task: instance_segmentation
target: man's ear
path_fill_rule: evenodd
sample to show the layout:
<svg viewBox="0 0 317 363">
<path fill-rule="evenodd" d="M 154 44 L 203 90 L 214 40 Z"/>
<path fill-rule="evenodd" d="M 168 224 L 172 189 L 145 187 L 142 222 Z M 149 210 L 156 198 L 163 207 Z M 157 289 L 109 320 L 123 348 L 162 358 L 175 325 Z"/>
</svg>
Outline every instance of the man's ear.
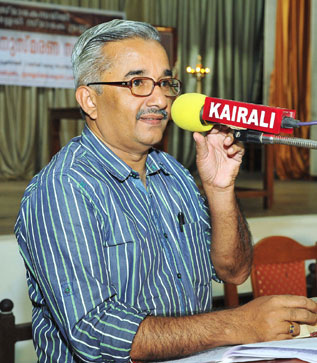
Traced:
<svg viewBox="0 0 317 363">
<path fill-rule="evenodd" d="M 75 96 L 76 94 L 76 99 L 79 104 L 83 110 L 92 120 L 96 120 L 97 116 L 97 97 L 96 93 L 93 89 L 86 86 L 79 86 L 76 91 Z"/>
</svg>

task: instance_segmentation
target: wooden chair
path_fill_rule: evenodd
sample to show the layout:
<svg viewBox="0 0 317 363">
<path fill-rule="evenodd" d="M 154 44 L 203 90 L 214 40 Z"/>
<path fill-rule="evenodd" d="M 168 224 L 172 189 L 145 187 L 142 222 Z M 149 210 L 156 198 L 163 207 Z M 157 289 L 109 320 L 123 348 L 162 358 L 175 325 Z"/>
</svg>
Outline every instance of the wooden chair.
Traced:
<svg viewBox="0 0 317 363">
<path fill-rule="evenodd" d="M 254 297 L 266 295 L 283 294 L 300 295 L 307 296 L 307 292 L 305 266 L 305 260 L 317 260 L 317 243 L 313 246 L 304 246 L 289 237 L 281 236 L 272 236 L 263 239 L 256 244 L 254 248 L 254 256 L 251 275 L 252 288 Z"/>
<path fill-rule="evenodd" d="M 306 278 L 305 267 L 305 260 L 315 260 L 317 263 L 317 243 L 313 246 L 304 246 L 291 238 L 283 236 L 272 236 L 261 239 L 254 247 L 254 255 L 251 274 L 251 278 L 253 298 L 266 295 L 276 295 L 285 294 L 302 295 L 307 296 L 307 280 L 313 297 L 317 295 L 317 271 L 316 264 L 311 264 L 310 269 L 310 273 Z M 236 285 L 229 284 L 225 284 L 224 289 L 224 298 L 226 307 L 234 307 L 239 305 L 239 297 Z"/>
<path fill-rule="evenodd" d="M 14 351 L 16 342 L 21 341 L 32 339 L 32 328 L 31 323 L 15 324 L 15 319 L 14 315 L 12 311 L 13 307 L 13 303 L 10 299 L 5 299 L 0 302 L 0 362 L 10 363 L 14 363 Z"/>
</svg>

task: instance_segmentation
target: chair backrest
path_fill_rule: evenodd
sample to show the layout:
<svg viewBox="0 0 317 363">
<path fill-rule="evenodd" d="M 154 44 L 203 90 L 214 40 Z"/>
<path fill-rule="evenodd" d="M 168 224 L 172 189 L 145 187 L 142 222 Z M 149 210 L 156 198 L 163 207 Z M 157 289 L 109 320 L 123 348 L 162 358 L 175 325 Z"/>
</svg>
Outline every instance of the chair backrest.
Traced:
<svg viewBox="0 0 317 363">
<path fill-rule="evenodd" d="M 276 295 L 285 294 L 300 295 L 307 296 L 305 265 L 305 260 L 313 259 L 317 261 L 317 245 L 311 246 L 304 246 L 291 238 L 283 236 L 271 236 L 261 239 L 254 247 L 254 254 L 251 275 L 251 279 L 253 294 L 254 298 L 265 295 Z"/>
</svg>

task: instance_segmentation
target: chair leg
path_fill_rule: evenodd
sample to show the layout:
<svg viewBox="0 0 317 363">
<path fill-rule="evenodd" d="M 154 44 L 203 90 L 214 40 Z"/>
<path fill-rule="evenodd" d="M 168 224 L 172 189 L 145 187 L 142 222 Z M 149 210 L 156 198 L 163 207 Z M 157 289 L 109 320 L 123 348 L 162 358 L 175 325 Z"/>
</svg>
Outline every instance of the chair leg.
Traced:
<svg viewBox="0 0 317 363">
<path fill-rule="evenodd" d="M 237 286 L 233 284 L 227 283 L 225 283 L 224 286 L 224 294 L 225 306 L 228 307 L 234 307 L 239 306 L 239 298 L 237 288 Z"/>
<path fill-rule="evenodd" d="M 15 339 L 14 335 L 15 331 L 15 318 L 12 312 L 13 305 L 12 301 L 8 299 L 3 299 L 0 304 L 0 362 L 14 363 L 14 351 Z"/>
<path fill-rule="evenodd" d="M 312 297 L 317 297 L 317 260 L 315 263 L 315 274 L 313 282 L 312 295 Z"/>
</svg>

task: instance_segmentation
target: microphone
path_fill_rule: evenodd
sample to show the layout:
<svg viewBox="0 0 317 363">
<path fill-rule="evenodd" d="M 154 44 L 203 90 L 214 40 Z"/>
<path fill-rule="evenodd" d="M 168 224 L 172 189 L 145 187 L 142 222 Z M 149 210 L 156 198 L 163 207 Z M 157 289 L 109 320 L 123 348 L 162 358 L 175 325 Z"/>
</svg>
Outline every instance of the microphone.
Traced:
<svg viewBox="0 0 317 363">
<path fill-rule="evenodd" d="M 211 97 L 196 93 L 189 93 L 178 96 L 172 105 L 171 112 L 171 116 L 175 124 L 185 130 L 195 132 L 203 132 L 211 130 L 215 124 L 221 124 L 226 125 L 232 129 L 235 139 L 244 142 L 267 144 L 280 144 L 317 149 L 317 141 L 305 139 L 275 136 L 281 132 L 291 134 L 294 127 L 299 127 L 300 122 L 294 119 L 296 113 L 295 110 L 266 106 Z"/>
</svg>

